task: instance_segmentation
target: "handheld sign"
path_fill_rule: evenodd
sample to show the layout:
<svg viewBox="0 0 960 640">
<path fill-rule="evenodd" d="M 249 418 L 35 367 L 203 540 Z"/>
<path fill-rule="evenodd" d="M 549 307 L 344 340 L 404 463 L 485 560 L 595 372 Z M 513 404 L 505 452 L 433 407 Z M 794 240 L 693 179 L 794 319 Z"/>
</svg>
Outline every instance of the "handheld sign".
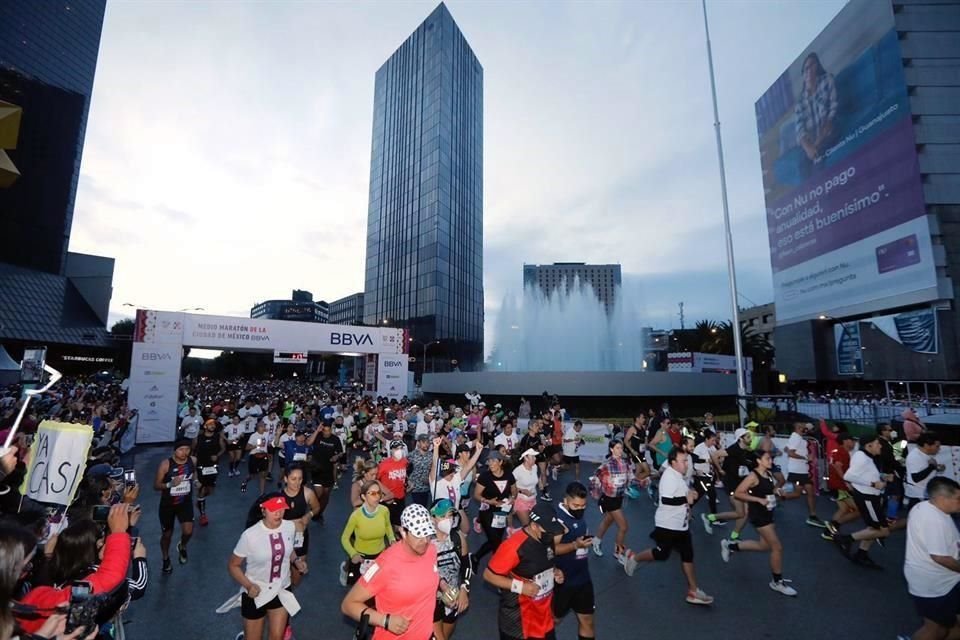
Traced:
<svg viewBox="0 0 960 640">
<path fill-rule="evenodd" d="M 69 506 L 75 495 L 86 465 L 88 452 L 93 439 L 93 429 L 88 425 L 44 421 L 40 425 L 31 447 L 26 476 L 20 492 L 38 502 Z"/>
</svg>

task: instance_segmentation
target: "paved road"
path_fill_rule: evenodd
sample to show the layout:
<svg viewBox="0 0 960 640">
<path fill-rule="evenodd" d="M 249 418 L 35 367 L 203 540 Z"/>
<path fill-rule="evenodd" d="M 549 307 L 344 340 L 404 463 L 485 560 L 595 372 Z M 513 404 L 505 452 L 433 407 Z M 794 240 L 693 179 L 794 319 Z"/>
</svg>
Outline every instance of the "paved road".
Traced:
<svg viewBox="0 0 960 640">
<path fill-rule="evenodd" d="M 768 638 L 805 640 L 837 637 L 894 638 L 898 632 L 912 631 L 917 622 L 902 578 L 903 532 L 895 535 L 885 549 L 874 548 L 872 555 L 885 569 L 876 572 L 851 565 L 828 543 L 819 538 L 820 530 L 804 525 L 805 507 L 795 500 L 777 511 L 778 530 L 785 545 L 785 573 L 800 593 L 791 599 L 770 591 L 767 555 L 741 553 L 725 566 L 719 555 L 720 532 L 708 537 L 698 525 L 694 530 L 695 564 L 702 587 L 717 599 L 713 608 L 694 607 L 683 602 L 684 584 L 676 556 L 663 563 L 643 566 L 629 579 L 611 557 L 613 533 L 607 533 L 604 558 L 591 557 L 590 564 L 598 599 L 597 632 L 599 638 L 671 638 L 681 634 L 690 638 Z M 190 562 L 166 576 L 160 573 L 159 526 L 156 517 L 158 494 L 145 487 L 140 501 L 146 511 L 140 526 L 147 545 L 151 579 L 147 594 L 128 611 L 127 633 L 130 639 L 150 639 L 175 636 L 185 639 L 232 640 L 242 626 L 238 608 L 220 616 L 213 610 L 238 589 L 226 572 L 227 560 L 241 532 L 247 510 L 255 495 L 239 491 L 240 479 L 222 476 L 216 494 L 208 500 L 209 527 L 199 528 L 189 546 Z M 296 593 L 304 609 L 292 621 L 297 639 L 349 639 L 353 631 L 338 610 L 344 590 L 339 586 L 337 568 L 343 556 L 338 537 L 349 512 L 348 486 L 342 486 L 332 497 L 324 527 L 312 525 L 309 574 Z M 485 586 L 474 590 L 470 610 L 460 623 L 454 637 L 463 640 L 496 638 L 496 593 Z M 646 496 L 624 507 L 631 527 L 627 543 L 636 548 L 648 546 L 654 508 Z M 163 447 L 138 453 L 135 464 L 140 479 L 152 478 L 157 465 L 169 452 Z M 568 617 L 558 626 L 558 639 L 577 638 L 576 621 Z M 824 498 L 820 505 L 820 516 L 830 515 L 833 505 Z M 586 516 L 594 526 L 599 519 L 599 512 L 593 505 Z M 553 488 L 556 496 L 569 478 L 562 476 Z M 471 546 L 475 548 L 479 540 L 472 535 Z M 745 537 L 755 535 L 748 526 Z"/>
</svg>

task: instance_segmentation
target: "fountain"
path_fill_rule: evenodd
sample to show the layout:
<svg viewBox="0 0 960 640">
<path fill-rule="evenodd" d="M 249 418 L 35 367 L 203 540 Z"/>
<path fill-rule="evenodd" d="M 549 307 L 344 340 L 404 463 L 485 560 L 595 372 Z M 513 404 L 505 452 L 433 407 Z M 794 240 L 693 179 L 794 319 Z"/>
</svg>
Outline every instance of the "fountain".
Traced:
<svg viewBox="0 0 960 640">
<path fill-rule="evenodd" d="M 575 278 L 568 289 L 565 282 L 551 292 L 545 292 L 537 286 L 526 286 L 519 301 L 514 293 L 506 295 L 496 322 L 492 355 L 486 366 L 488 371 L 520 372 L 525 371 L 578 371 L 585 372 L 608 371 L 641 371 L 645 368 L 643 350 L 645 334 L 631 301 L 624 299 L 624 291 L 618 288 L 614 308 L 608 313 L 590 285 Z"/>
</svg>

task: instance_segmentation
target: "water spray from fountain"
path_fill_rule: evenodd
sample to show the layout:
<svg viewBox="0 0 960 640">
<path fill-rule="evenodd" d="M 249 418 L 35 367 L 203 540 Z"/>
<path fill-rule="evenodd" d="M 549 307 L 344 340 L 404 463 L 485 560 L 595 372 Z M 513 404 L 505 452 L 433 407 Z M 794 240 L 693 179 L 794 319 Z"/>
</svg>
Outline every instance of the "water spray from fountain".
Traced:
<svg viewBox="0 0 960 640">
<path fill-rule="evenodd" d="M 644 362 L 645 331 L 631 301 L 625 299 L 623 288 L 617 288 L 613 308 L 608 312 L 589 283 L 581 282 L 577 276 L 569 287 L 565 280 L 553 291 L 545 292 L 537 286 L 525 286 L 521 299 L 510 293 L 505 298 L 495 326 L 494 347 L 487 368 L 498 371 L 641 371 L 645 369 Z"/>
</svg>

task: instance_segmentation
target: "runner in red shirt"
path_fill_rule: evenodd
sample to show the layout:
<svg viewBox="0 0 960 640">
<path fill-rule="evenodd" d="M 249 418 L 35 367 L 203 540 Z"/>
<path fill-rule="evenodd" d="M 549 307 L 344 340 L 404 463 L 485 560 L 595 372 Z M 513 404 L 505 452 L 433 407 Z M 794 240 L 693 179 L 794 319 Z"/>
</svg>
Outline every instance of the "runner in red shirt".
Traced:
<svg viewBox="0 0 960 640">
<path fill-rule="evenodd" d="M 399 531 L 401 524 L 400 518 L 405 506 L 405 499 L 408 461 L 406 457 L 406 446 L 401 440 L 395 440 L 390 443 L 390 450 L 391 456 L 382 460 L 378 466 L 377 479 L 389 492 L 394 498 L 390 500 L 382 502 L 388 509 L 390 513 L 391 524 Z"/>
<path fill-rule="evenodd" d="M 836 491 L 836 498 L 837 509 L 829 521 L 821 537 L 827 540 L 833 540 L 833 533 L 843 524 L 856 520 L 859 516 L 859 512 L 846 483 L 843 478 L 850 465 L 850 456 L 855 446 L 855 440 L 848 433 L 838 433 L 835 438 L 836 446 L 827 452 L 828 470 L 828 488 L 832 491 Z"/>
<path fill-rule="evenodd" d="M 500 603 L 498 613 L 498 622 L 501 640 L 555 640 L 554 618 L 552 608 L 553 586 L 563 582 L 563 572 L 555 568 L 554 551 L 556 542 L 566 529 L 549 504 L 541 502 L 530 512 L 530 523 L 503 542 L 494 554 L 484 572 L 484 580 L 500 590 Z"/>
<path fill-rule="evenodd" d="M 411 504 L 404 509 L 401 516 L 401 541 L 385 550 L 367 570 L 347 594 L 341 604 L 341 613 L 363 624 L 363 619 L 376 628 L 372 640 L 430 640 L 434 632 L 433 618 L 439 583 L 436 546 L 431 543 L 431 537 L 437 533 L 426 506 Z M 375 608 L 366 604 L 373 598 L 377 598 Z"/>
</svg>

